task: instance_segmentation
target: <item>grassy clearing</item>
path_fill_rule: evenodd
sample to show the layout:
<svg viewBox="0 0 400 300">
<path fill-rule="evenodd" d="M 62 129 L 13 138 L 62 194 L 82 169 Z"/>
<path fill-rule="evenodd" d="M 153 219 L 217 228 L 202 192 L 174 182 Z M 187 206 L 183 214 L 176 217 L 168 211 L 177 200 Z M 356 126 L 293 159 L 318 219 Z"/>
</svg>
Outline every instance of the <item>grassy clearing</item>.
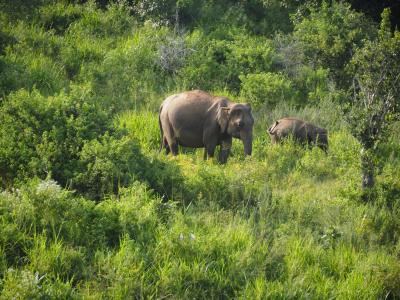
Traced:
<svg viewBox="0 0 400 300">
<path fill-rule="evenodd" d="M 240 156 L 241 145 L 237 143 L 228 164 L 222 166 L 213 161 L 202 161 L 201 152 L 185 152 L 174 158 L 157 152 L 158 140 L 157 116 L 153 113 L 128 112 L 115 121 L 137 139 L 146 157 L 174 165 L 182 180 L 177 181 L 168 202 L 142 184 L 137 182 L 119 192 L 118 196 L 96 204 L 63 190 L 54 182 L 36 180 L 21 190 L 1 193 L 1 241 L 2 298 L 17 294 L 22 298 L 44 297 L 79 298 L 193 298 L 316 299 L 327 298 L 360 299 L 382 298 L 388 295 L 400 296 L 399 237 L 398 209 L 391 209 L 381 204 L 362 204 L 357 201 L 359 173 L 358 160 L 359 146 L 345 130 L 332 133 L 329 155 L 316 148 L 309 150 L 298 146 L 289 141 L 281 145 L 271 145 L 266 136 L 258 135 L 255 145 L 255 155 L 247 160 Z"/>
</svg>

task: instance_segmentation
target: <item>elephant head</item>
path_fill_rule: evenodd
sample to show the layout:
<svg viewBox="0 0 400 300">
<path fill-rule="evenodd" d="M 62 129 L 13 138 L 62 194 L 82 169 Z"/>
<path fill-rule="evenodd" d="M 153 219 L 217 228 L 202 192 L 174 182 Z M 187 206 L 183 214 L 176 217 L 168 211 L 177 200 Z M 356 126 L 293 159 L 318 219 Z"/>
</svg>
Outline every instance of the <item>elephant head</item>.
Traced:
<svg viewBox="0 0 400 300">
<path fill-rule="evenodd" d="M 224 106 L 220 106 L 218 110 L 217 119 L 221 132 L 242 140 L 244 147 L 244 151 L 245 155 L 252 155 L 252 134 L 254 121 L 251 110 L 251 106 L 248 104 L 237 104 L 232 102 Z"/>
</svg>

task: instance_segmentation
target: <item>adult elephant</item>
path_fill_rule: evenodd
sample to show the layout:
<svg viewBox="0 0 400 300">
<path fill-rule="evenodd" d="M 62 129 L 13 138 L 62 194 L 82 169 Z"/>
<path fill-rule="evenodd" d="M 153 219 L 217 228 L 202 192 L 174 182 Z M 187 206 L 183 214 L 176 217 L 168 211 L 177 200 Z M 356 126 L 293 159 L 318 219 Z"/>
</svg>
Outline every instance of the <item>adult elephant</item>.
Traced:
<svg viewBox="0 0 400 300">
<path fill-rule="evenodd" d="M 178 155 L 178 145 L 187 147 L 200 148 L 204 147 L 204 159 L 214 156 L 215 149 L 217 145 L 221 145 L 219 160 L 222 163 L 226 163 L 232 144 L 232 137 L 241 139 L 244 145 L 244 152 L 247 156 L 252 154 L 252 133 L 254 121 L 252 114 L 250 105 L 233 103 L 228 98 L 224 97 L 213 96 L 205 91 L 197 90 L 193 90 L 170 96 L 164 100 L 159 109 L 159 122 L 162 141 L 160 151 L 165 147 L 167 155 L 170 151 L 174 155 Z"/>
</svg>

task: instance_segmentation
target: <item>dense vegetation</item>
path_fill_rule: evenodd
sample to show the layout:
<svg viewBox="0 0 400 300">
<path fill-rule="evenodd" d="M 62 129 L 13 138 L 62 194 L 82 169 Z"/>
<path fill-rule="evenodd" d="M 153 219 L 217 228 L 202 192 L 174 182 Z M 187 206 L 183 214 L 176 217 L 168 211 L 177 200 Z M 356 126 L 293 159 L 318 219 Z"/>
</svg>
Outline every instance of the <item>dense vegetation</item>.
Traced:
<svg viewBox="0 0 400 300">
<path fill-rule="evenodd" d="M 390 11 L 385 9 L 379 22 L 364 13 L 357 1 L 357 10 L 344 1 L 261 1 L 202 0 L 158 1 L 81 1 L 0 1 L 0 299 L 194 298 L 297 299 L 400 299 L 400 133 L 399 113 L 400 35 L 390 24 Z M 241 142 L 235 141 L 232 155 L 226 165 L 202 160 L 202 152 L 186 148 L 177 158 L 158 153 L 160 141 L 157 112 L 162 99 L 174 92 L 198 88 L 242 102 L 252 103 L 255 120 L 253 157 L 244 159 Z M 284 116 L 298 116 L 328 129 L 330 142 L 328 155 L 317 148 L 305 148 L 289 140 L 280 145 L 271 145 L 266 129 L 273 121 Z"/>
</svg>

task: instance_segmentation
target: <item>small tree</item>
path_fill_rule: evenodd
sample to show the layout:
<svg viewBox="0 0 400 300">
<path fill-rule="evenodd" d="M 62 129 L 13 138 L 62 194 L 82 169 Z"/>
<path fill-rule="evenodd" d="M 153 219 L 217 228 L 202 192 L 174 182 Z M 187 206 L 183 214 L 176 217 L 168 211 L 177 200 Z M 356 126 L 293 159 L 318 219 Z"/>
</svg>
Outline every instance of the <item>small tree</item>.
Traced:
<svg viewBox="0 0 400 300">
<path fill-rule="evenodd" d="M 394 121 L 399 120 L 400 106 L 399 102 L 400 82 L 400 34 L 397 30 L 393 33 L 390 28 L 389 18 L 390 14 L 390 9 L 385 9 L 382 14 L 382 20 L 379 31 L 378 38 L 375 40 L 366 42 L 362 48 L 358 49 L 352 59 L 351 63 L 354 73 L 354 95 L 353 100 L 350 104 L 350 111 L 348 118 L 357 138 L 362 145 L 361 158 L 363 196 L 364 200 L 368 199 L 369 192 L 374 185 L 375 162 L 378 158 L 377 153 L 377 145 L 386 138 L 389 132 L 389 125 Z"/>
</svg>

